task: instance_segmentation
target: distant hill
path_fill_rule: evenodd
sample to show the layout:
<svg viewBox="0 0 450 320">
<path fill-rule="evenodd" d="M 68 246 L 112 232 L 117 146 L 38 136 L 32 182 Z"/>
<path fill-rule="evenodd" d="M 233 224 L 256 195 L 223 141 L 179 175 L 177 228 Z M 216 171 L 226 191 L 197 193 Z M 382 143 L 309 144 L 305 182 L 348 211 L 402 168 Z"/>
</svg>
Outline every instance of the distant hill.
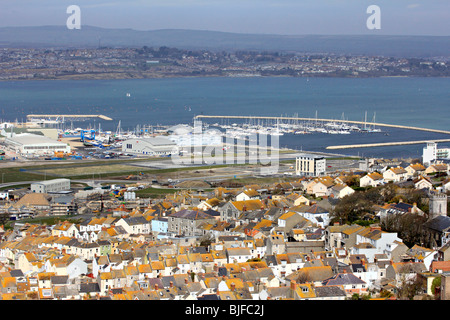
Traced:
<svg viewBox="0 0 450 320">
<path fill-rule="evenodd" d="M 176 47 L 182 49 L 237 50 L 292 51 L 310 53 L 326 53 L 368 55 L 380 55 L 398 57 L 417 57 L 448 56 L 450 51 L 450 37 L 426 36 L 393 36 L 371 35 L 295 35 L 245 34 L 209 31 L 187 30 L 174 30 L 170 29 L 147 31 L 140 31 L 129 29 L 110 29 L 88 26 L 83 26 L 81 30 L 70 30 L 63 26 L 43 26 L 41 27 L 6 27 L 0 28 L 0 47 L 94 47 L 103 46 L 124 47 L 161 46 Z"/>
</svg>

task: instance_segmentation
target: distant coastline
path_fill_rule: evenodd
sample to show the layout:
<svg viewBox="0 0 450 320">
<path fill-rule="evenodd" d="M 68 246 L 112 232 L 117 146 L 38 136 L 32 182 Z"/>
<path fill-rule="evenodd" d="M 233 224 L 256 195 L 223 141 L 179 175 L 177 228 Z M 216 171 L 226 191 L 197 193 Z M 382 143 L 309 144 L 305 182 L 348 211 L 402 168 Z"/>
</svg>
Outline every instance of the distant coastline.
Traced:
<svg viewBox="0 0 450 320">
<path fill-rule="evenodd" d="M 346 79 L 344 78 L 355 79 L 382 78 L 449 78 L 450 76 L 427 76 L 415 75 L 393 76 L 309 76 L 274 75 L 223 75 L 219 74 L 211 75 L 166 75 L 144 76 L 146 77 L 119 75 L 111 77 L 111 74 L 104 74 L 104 76 L 81 74 L 83 75 L 63 76 L 51 78 L 34 78 L 12 79 L 0 79 L 0 83 L 3 82 L 37 81 L 56 81 L 87 80 L 111 80 L 156 79 L 174 79 L 178 78 L 182 79 L 195 78 L 264 78 L 339 78 Z"/>
</svg>

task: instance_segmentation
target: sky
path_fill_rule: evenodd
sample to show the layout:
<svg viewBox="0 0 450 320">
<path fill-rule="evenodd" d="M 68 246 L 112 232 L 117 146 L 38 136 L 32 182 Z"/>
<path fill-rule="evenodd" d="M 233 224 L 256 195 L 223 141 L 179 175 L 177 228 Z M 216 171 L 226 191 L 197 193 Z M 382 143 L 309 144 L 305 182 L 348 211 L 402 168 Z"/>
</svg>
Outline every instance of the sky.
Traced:
<svg viewBox="0 0 450 320">
<path fill-rule="evenodd" d="M 395 35 L 423 35 L 450 36 L 450 0 L 273 0 L 117 0 L 0 0 L 0 27 L 21 26 L 65 25 L 70 15 L 66 11 L 70 5 L 78 5 L 81 11 L 81 27 L 85 25 L 109 28 L 128 28 L 138 30 L 177 29 L 206 30 L 243 33 L 296 35 L 307 34 L 366 34 Z M 380 9 L 380 29 L 368 29 L 366 23 L 371 15 L 366 9 L 371 5 L 377 5 Z"/>
</svg>

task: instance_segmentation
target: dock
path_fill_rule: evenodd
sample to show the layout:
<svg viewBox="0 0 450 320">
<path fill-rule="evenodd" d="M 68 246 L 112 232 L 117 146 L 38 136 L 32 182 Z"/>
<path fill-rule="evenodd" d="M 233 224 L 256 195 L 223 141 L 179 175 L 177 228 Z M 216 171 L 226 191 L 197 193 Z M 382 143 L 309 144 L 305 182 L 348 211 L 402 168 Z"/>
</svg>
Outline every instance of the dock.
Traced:
<svg viewBox="0 0 450 320">
<path fill-rule="evenodd" d="M 91 114 L 87 115 L 67 115 L 61 114 L 61 115 L 41 114 L 29 114 L 31 115 L 27 115 L 27 119 L 41 119 L 45 118 L 64 119 L 74 119 L 95 118 L 99 118 L 103 120 L 109 121 L 113 120 L 113 119 L 104 115 L 95 115 Z"/>
</svg>

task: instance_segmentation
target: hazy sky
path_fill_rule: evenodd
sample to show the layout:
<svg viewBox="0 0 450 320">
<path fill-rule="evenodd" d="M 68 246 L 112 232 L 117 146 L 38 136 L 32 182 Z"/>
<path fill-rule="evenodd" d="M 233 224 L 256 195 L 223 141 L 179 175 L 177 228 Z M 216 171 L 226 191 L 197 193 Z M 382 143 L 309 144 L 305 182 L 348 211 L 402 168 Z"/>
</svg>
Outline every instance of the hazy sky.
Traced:
<svg viewBox="0 0 450 320">
<path fill-rule="evenodd" d="M 87 25 L 111 28 L 130 28 L 138 30 L 173 29 L 189 29 L 247 33 L 300 34 L 365 34 L 369 33 L 391 35 L 450 35 L 450 0 L 284 0 L 128 0 L 0 0 L 0 27 L 15 26 L 65 25 L 69 16 L 66 12 L 68 5 L 78 5 L 81 9 L 81 25 Z M 381 10 L 381 30 L 367 30 L 366 21 L 371 15 L 365 12 L 369 5 L 378 5 Z"/>
</svg>

